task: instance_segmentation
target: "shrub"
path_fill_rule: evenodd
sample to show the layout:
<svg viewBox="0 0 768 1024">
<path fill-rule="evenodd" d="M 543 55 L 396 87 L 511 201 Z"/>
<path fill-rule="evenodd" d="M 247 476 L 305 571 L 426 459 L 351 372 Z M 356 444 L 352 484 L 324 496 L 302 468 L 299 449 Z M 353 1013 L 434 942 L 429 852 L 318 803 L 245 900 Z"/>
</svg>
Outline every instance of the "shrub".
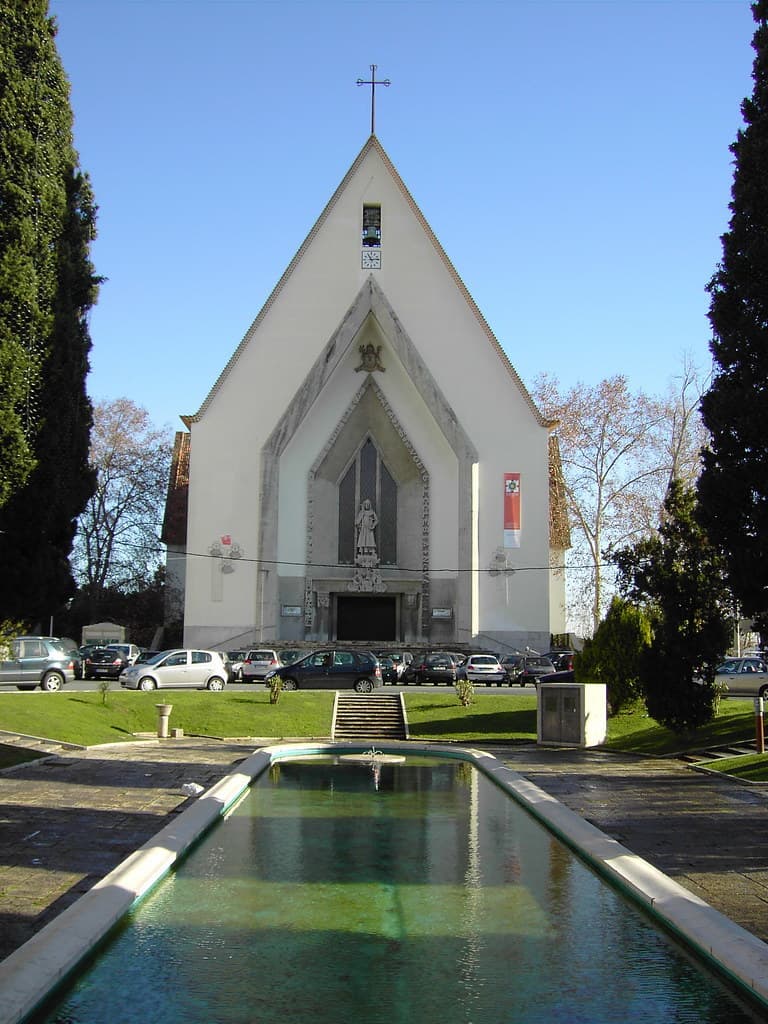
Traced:
<svg viewBox="0 0 768 1024">
<path fill-rule="evenodd" d="M 269 689 L 269 704 L 277 704 L 279 701 L 282 688 L 282 680 L 279 674 L 270 678 L 267 682 Z"/>
<path fill-rule="evenodd" d="M 474 697 L 474 686 L 472 681 L 468 679 L 458 679 L 455 685 L 460 703 L 464 706 L 469 706 L 473 703 Z"/>
</svg>

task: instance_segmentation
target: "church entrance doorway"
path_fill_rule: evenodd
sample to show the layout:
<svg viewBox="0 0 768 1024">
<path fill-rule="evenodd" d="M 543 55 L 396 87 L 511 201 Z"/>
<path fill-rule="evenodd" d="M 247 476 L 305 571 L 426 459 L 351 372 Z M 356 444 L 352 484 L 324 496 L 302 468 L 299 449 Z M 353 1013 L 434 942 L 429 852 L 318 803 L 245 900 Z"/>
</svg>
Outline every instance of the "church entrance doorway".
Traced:
<svg viewBox="0 0 768 1024">
<path fill-rule="evenodd" d="M 372 595 L 367 597 L 339 595 L 337 599 L 337 621 L 336 636 L 337 640 L 356 641 L 389 641 L 397 639 L 397 600 L 395 596 Z"/>
</svg>

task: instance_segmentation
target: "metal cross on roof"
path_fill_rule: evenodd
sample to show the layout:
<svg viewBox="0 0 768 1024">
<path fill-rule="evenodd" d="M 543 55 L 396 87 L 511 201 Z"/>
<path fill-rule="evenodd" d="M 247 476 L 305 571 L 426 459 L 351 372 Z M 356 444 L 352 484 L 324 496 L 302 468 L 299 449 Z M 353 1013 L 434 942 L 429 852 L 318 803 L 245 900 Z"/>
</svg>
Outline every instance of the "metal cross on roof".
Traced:
<svg viewBox="0 0 768 1024">
<path fill-rule="evenodd" d="M 371 75 L 371 80 L 357 79 L 356 86 L 367 85 L 371 85 L 371 135 L 375 134 L 375 89 L 376 85 L 382 85 L 388 88 L 391 83 L 389 79 L 377 81 L 375 77 L 375 73 L 377 69 L 377 64 L 370 65 Z"/>
</svg>

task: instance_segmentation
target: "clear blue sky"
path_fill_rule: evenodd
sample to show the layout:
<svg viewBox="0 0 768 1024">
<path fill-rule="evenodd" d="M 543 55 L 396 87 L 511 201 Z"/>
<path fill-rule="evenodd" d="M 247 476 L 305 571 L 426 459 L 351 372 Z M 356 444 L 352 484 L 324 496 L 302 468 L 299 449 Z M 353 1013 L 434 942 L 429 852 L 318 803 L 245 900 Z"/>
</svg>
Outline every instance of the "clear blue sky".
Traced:
<svg viewBox="0 0 768 1024">
<path fill-rule="evenodd" d="M 706 284 L 720 256 L 720 236 L 727 226 L 733 167 L 729 148 L 741 123 L 740 103 L 751 91 L 753 20 L 748 2 L 687 0 L 476 2 L 264 2 L 260 0 L 50 0 L 59 25 L 58 46 L 72 89 L 76 144 L 99 204 L 99 237 L 92 250 L 97 271 L 107 278 L 91 319 L 93 347 L 89 390 L 94 400 L 128 396 L 148 410 L 155 424 L 180 428 L 179 415 L 195 413 L 370 132 L 370 91 L 354 84 L 374 62 L 391 87 L 377 89 L 376 133 L 524 382 L 547 369 L 568 384 L 624 373 L 634 388 L 662 393 L 688 351 L 701 366 L 709 365 Z"/>
</svg>

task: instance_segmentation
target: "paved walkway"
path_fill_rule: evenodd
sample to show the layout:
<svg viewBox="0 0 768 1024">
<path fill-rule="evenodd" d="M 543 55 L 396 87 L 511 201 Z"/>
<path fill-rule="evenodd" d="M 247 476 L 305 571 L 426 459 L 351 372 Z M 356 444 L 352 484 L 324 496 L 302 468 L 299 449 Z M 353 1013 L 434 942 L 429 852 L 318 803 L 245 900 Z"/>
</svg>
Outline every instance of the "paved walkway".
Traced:
<svg viewBox="0 0 768 1024">
<path fill-rule="evenodd" d="M 193 782 L 207 788 L 228 772 L 233 762 L 248 755 L 260 742 L 252 740 L 215 741 L 186 738 L 72 752 L 0 772 L 0 960 L 8 955 L 153 835 L 194 798 L 182 793 L 183 784 Z M 645 759 L 593 751 L 484 745 L 487 750 L 764 941 L 768 941 L 768 788 L 746 787 L 721 778 L 696 772 L 673 759 Z"/>
</svg>

